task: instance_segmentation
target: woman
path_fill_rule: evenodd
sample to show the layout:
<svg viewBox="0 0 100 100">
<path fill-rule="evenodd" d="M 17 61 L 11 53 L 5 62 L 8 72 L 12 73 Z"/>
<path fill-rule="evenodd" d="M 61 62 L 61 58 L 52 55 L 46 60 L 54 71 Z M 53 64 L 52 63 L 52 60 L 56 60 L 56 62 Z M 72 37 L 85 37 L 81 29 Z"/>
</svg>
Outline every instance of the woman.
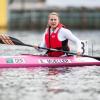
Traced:
<svg viewBox="0 0 100 100">
<path fill-rule="evenodd" d="M 60 19 L 58 13 L 54 12 L 53 12 L 49 14 L 48 19 L 48 27 L 47 27 L 43 37 L 43 40 L 41 44 L 40 43 L 40 47 L 54 48 L 55 49 L 62 50 L 66 51 L 66 52 L 70 50 L 69 46 L 68 45 L 68 40 L 70 40 L 76 43 L 77 47 L 77 55 L 80 55 L 82 51 L 81 48 L 81 41 L 74 35 L 72 33 L 69 29 L 64 28 L 64 26 L 60 23 Z M 61 56 L 65 54 L 64 52 L 48 51 L 47 50 L 47 55 L 50 56 L 57 56 L 55 57 Z"/>
</svg>

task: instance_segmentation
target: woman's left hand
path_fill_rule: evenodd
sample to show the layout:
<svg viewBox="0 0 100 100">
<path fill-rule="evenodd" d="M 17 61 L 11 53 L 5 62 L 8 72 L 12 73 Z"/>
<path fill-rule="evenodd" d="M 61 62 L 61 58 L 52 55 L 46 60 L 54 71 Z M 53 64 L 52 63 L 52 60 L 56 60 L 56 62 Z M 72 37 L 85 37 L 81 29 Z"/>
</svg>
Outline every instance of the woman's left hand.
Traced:
<svg viewBox="0 0 100 100">
<path fill-rule="evenodd" d="M 80 56 L 82 53 L 81 52 L 77 52 L 77 56 Z"/>
</svg>

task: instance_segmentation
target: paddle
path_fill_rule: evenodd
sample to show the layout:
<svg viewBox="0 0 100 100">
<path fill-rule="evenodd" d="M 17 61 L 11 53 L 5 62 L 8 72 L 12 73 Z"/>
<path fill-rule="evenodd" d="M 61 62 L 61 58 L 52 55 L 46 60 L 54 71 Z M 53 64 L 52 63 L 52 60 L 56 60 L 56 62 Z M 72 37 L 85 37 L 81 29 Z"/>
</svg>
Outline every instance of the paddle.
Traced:
<svg viewBox="0 0 100 100">
<path fill-rule="evenodd" d="M 67 51 L 61 50 L 50 48 L 39 47 L 38 46 L 26 44 L 19 40 L 13 37 L 8 36 L 12 41 L 15 45 L 19 45 L 24 46 L 32 47 L 36 48 L 37 47 L 40 49 L 48 50 L 53 51 L 62 52 L 74 55 L 77 55 L 77 53 L 75 53 Z M 100 57 L 91 56 L 87 55 L 79 55 L 83 57 L 88 57 L 93 58 L 99 60 L 100 60 Z M 0 43 L 4 44 L 8 44 L 6 43 L 5 43 L 0 37 Z"/>
</svg>

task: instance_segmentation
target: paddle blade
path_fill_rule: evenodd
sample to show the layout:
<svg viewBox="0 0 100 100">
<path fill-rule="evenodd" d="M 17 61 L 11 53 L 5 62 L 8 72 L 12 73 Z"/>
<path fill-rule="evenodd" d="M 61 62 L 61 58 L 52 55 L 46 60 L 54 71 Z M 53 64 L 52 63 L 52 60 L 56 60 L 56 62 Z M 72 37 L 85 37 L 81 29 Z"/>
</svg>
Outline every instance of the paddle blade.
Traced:
<svg viewBox="0 0 100 100">
<path fill-rule="evenodd" d="M 19 40 L 13 37 L 8 36 L 5 38 L 0 38 L 0 43 L 4 44 L 13 45 L 19 45 L 23 46 L 34 47 L 33 45 L 26 44 Z M 13 43 L 8 42 L 11 41 Z"/>
<path fill-rule="evenodd" d="M 0 41 L 0 43 L 4 44 L 15 45 L 24 45 L 24 43 L 17 39 L 9 36 L 1 36 Z"/>
<path fill-rule="evenodd" d="M 15 45 L 23 45 L 25 44 L 21 41 L 15 38 L 11 37 L 10 38 Z"/>
</svg>

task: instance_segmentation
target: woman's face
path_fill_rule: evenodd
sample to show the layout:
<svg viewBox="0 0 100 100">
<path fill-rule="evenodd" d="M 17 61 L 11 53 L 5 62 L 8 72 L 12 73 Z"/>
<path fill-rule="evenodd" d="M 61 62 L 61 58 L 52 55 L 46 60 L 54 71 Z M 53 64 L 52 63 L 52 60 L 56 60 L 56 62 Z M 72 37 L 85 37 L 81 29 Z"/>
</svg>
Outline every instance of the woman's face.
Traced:
<svg viewBox="0 0 100 100">
<path fill-rule="evenodd" d="M 49 15 L 48 21 L 48 25 L 51 26 L 52 29 L 55 29 L 59 23 L 59 19 L 57 15 Z"/>
</svg>

